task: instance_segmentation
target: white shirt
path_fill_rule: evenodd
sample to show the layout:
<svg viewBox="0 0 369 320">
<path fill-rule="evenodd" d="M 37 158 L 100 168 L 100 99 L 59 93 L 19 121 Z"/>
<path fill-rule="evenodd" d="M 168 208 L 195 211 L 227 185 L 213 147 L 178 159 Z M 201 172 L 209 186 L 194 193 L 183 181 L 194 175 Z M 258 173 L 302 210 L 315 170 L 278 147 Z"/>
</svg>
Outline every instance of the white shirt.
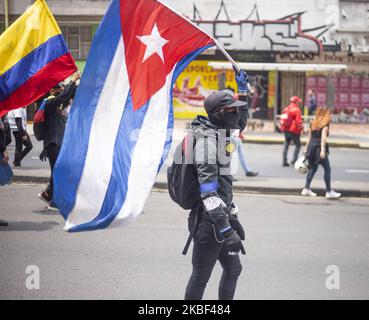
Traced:
<svg viewBox="0 0 369 320">
<path fill-rule="evenodd" d="M 7 115 L 10 127 L 13 131 L 18 131 L 17 124 L 16 126 L 15 118 L 22 118 L 22 124 L 23 130 L 26 130 L 27 117 L 26 108 L 18 108 L 20 109 L 11 110 Z"/>
</svg>

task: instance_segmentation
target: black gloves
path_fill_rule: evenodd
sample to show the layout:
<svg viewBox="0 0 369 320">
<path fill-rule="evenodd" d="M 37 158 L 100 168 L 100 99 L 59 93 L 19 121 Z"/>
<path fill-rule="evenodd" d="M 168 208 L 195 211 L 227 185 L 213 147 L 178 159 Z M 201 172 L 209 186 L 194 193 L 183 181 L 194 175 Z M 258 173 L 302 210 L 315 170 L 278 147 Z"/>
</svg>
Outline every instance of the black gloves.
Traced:
<svg viewBox="0 0 369 320">
<path fill-rule="evenodd" d="M 236 232 L 239 236 L 242 241 L 246 240 L 245 239 L 245 232 L 242 226 L 237 217 L 232 214 L 229 214 L 229 222 L 233 230 L 237 231 Z"/>
<path fill-rule="evenodd" d="M 230 252 L 234 252 L 237 253 L 241 250 L 242 253 L 245 254 L 245 250 L 242 244 L 240 236 L 233 230 L 232 231 L 232 232 L 227 234 L 224 239 L 225 240 L 225 244 L 228 248 Z"/>
<path fill-rule="evenodd" d="M 229 247 L 229 251 L 239 252 L 241 250 L 242 253 L 245 254 L 245 250 L 243 246 L 241 241 L 245 240 L 245 232 L 241 224 L 238 219 L 237 214 L 238 216 L 238 208 L 236 204 L 232 203 L 231 205 L 231 209 L 228 215 L 228 218 L 231 229 L 227 232 L 224 235 L 225 240 L 225 244 Z"/>
<path fill-rule="evenodd" d="M 41 161 L 46 161 L 47 157 L 47 154 L 45 149 L 40 153 L 39 158 Z"/>
</svg>

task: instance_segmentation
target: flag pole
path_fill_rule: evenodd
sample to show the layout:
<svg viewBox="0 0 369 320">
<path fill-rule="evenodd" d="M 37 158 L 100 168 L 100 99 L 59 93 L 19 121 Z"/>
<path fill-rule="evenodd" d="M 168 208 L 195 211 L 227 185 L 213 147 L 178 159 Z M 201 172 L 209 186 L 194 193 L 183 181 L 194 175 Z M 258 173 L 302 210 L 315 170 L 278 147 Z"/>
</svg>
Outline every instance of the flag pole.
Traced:
<svg viewBox="0 0 369 320">
<path fill-rule="evenodd" d="M 235 70 L 239 73 L 241 72 L 241 70 L 237 63 L 234 60 L 229 54 L 219 43 L 216 39 L 213 39 L 216 45 L 216 46 L 224 55 L 232 65 Z M 254 89 L 253 88 L 250 84 L 251 83 L 247 82 L 247 87 L 250 93 L 252 94 L 254 93 Z"/>
</svg>

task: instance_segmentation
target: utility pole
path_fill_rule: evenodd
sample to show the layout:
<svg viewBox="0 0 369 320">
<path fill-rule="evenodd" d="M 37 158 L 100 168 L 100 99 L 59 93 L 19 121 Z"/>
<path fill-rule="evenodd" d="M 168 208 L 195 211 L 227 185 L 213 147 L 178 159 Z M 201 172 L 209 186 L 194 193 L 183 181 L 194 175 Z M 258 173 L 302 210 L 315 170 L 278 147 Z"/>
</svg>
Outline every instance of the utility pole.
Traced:
<svg viewBox="0 0 369 320">
<path fill-rule="evenodd" d="M 9 20 L 8 5 L 8 0 L 5 0 L 4 4 L 5 6 L 4 15 L 5 13 L 5 29 L 7 29 L 9 25 Z"/>
</svg>

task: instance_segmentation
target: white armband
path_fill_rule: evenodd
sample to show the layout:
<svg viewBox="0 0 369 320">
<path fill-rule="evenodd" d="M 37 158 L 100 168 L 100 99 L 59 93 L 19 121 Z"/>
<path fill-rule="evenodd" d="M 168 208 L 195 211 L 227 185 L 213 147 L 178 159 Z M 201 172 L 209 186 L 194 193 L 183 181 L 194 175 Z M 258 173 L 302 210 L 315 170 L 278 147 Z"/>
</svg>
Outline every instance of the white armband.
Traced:
<svg viewBox="0 0 369 320">
<path fill-rule="evenodd" d="M 220 205 L 225 208 L 226 206 L 224 202 L 218 197 L 210 197 L 203 200 L 203 202 L 205 207 L 207 211 L 210 211 L 220 206 Z"/>
</svg>

